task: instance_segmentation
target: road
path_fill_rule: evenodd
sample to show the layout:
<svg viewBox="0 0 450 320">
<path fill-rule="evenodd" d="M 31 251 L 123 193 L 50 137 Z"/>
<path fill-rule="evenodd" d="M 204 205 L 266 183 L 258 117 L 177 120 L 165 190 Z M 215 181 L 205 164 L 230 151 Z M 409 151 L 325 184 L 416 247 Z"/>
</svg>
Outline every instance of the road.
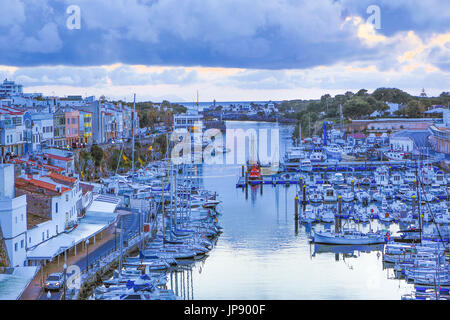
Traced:
<svg viewBox="0 0 450 320">
<path fill-rule="evenodd" d="M 98 247 L 93 251 L 88 253 L 88 258 L 81 258 L 75 263 L 81 270 L 85 270 L 87 262 L 91 265 L 92 263 L 97 261 L 101 257 L 105 256 L 109 252 L 115 250 L 117 244 L 117 249 L 119 248 L 119 231 L 117 234 L 117 243 L 115 238 L 114 238 Z M 132 213 L 120 216 L 117 226 L 120 227 L 120 224 L 123 223 L 124 233 L 123 238 L 125 243 L 127 239 L 128 239 L 134 234 L 138 231 L 139 221 L 139 217 L 136 212 L 132 212 Z M 52 291 L 50 300 L 60 300 L 63 291 L 61 290 L 59 291 Z M 38 299 L 39 300 L 48 300 L 47 293 L 43 289 Z"/>
</svg>

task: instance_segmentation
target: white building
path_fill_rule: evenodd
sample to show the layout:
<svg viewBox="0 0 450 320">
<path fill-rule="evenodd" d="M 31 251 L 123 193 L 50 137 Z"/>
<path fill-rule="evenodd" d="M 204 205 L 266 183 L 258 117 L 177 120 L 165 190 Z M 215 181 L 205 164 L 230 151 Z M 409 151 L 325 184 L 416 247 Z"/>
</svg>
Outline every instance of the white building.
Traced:
<svg viewBox="0 0 450 320">
<path fill-rule="evenodd" d="M 8 81 L 6 78 L 0 86 L 0 95 L 13 96 L 18 96 L 22 94 L 23 90 L 23 86 L 15 83 L 14 81 Z"/>
<path fill-rule="evenodd" d="M 414 151 L 414 142 L 411 138 L 407 137 L 397 136 L 399 137 L 390 137 L 389 142 L 391 149 L 395 151 L 410 152 Z"/>
<path fill-rule="evenodd" d="M 202 132 L 203 126 L 203 115 L 199 114 L 198 110 L 188 109 L 187 113 L 181 114 L 175 114 L 173 117 L 173 122 L 174 130 L 179 129 L 185 129 L 189 132 L 198 131 L 198 132 Z"/>
<path fill-rule="evenodd" d="M 15 197 L 14 184 L 14 165 L 10 164 L 0 164 L 0 223 L 2 234 L 8 253 L 10 267 L 24 266 L 26 258 L 26 242 L 27 220 L 27 203 L 25 195 Z"/>
</svg>

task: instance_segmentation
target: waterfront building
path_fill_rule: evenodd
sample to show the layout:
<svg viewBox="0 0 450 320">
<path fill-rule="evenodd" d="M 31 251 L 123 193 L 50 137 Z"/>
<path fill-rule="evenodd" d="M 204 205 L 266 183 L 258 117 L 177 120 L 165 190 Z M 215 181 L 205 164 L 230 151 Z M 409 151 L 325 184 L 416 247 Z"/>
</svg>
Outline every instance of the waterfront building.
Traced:
<svg viewBox="0 0 450 320">
<path fill-rule="evenodd" d="M 54 237 L 75 225 L 78 218 L 76 203 L 77 197 L 80 193 L 76 190 L 78 185 L 71 188 L 66 185 L 56 182 L 49 176 L 43 175 L 39 174 L 28 175 L 23 174 L 15 180 L 16 193 L 19 195 L 26 195 L 27 201 L 27 248 L 33 247 L 49 239 Z"/>
<path fill-rule="evenodd" d="M 18 195 L 16 198 L 14 187 L 14 164 L 0 164 L 0 231 L 1 237 L 0 242 L 4 242 L 8 256 L 7 261 L 1 261 L 7 266 L 13 267 L 18 266 L 23 266 L 26 259 L 26 241 L 27 219 L 27 200 L 25 195 Z"/>
<path fill-rule="evenodd" d="M 412 152 L 414 149 L 414 142 L 410 137 L 398 136 L 391 136 L 389 140 L 389 142 L 391 150 L 397 151 L 408 152 Z"/>
<path fill-rule="evenodd" d="M 202 132 L 203 128 L 203 116 L 199 113 L 197 109 L 188 109 L 187 113 L 181 114 L 175 114 L 173 117 L 173 126 L 174 130 L 179 129 L 185 129 L 189 132 Z"/>
</svg>

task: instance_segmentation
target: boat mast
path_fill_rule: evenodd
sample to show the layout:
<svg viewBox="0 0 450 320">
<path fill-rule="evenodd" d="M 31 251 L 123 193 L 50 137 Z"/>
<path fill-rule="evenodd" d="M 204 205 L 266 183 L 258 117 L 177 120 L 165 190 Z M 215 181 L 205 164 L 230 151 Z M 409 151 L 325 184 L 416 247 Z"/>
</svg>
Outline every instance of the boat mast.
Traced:
<svg viewBox="0 0 450 320">
<path fill-rule="evenodd" d="M 135 106 L 136 94 L 134 94 L 133 110 L 132 117 L 132 174 L 134 174 L 135 170 L 134 156 L 135 150 L 134 152 L 135 144 L 135 134 L 134 130 L 135 126 Z"/>
<path fill-rule="evenodd" d="M 421 190 L 421 183 L 419 181 L 418 168 L 418 164 L 416 160 L 416 171 L 415 169 L 416 177 L 416 187 L 418 202 L 418 215 L 419 227 L 420 243 L 422 243 L 422 231 L 421 212 L 421 196 L 420 198 Z M 420 187 L 419 188 L 419 183 L 420 183 Z"/>
<path fill-rule="evenodd" d="M 163 175 L 162 180 L 162 222 L 163 240 L 163 247 L 165 244 L 165 211 L 165 207 L 164 190 L 165 186 L 164 185 L 165 178 Z"/>
</svg>

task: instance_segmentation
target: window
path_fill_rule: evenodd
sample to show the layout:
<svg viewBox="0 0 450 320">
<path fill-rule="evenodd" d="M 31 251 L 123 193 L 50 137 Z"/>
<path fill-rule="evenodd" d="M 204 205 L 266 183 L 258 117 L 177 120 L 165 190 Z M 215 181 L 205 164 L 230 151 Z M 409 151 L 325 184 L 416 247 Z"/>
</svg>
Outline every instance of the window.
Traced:
<svg viewBox="0 0 450 320">
<path fill-rule="evenodd" d="M 29 238 L 29 243 L 31 243 L 31 239 L 32 240 L 30 236 Z"/>
<path fill-rule="evenodd" d="M 42 232 L 42 241 L 46 240 L 45 239 L 45 234 L 46 233 Z"/>
<path fill-rule="evenodd" d="M 21 243 L 21 248 L 24 248 L 24 241 L 22 238 Z"/>
<path fill-rule="evenodd" d="M 15 220 L 16 225 L 18 221 L 18 220 L 16 215 Z"/>
<path fill-rule="evenodd" d="M 16 242 L 14 246 L 16 252 L 17 250 L 18 252 L 18 243 Z"/>
<path fill-rule="evenodd" d="M 58 203 L 55 203 L 55 210 L 57 214 L 58 212 Z"/>
<path fill-rule="evenodd" d="M 70 195 L 66 194 L 66 202 L 70 201 L 69 200 L 69 196 Z"/>
<path fill-rule="evenodd" d="M 49 237 L 49 230 L 47 230 L 46 234 L 47 232 L 47 240 Z"/>
</svg>

